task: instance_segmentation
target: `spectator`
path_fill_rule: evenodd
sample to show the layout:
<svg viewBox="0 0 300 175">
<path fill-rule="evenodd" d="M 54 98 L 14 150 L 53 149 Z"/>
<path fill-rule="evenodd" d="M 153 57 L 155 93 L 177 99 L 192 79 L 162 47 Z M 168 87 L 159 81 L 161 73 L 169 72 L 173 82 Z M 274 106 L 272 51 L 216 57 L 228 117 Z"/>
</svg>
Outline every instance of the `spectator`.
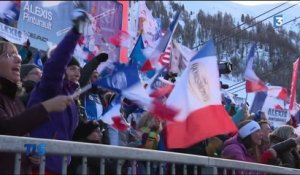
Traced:
<svg viewBox="0 0 300 175">
<path fill-rule="evenodd" d="M 103 114 L 103 109 L 108 106 L 106 106 L 105 101 L 103 97 L 103 93 L 101 89 L 100 90 L 97 86 L 93 86 L 90 90 L 85 93 L 82 94 L 80 98 L 81 99 L 81 103 L 83 106 L 85 110 L 84 111 L 87 120 L 95 120 L 99 121 L 102 114 Z M 81 75 L 82 75 L 79 81 L 81 87 L 85 86 L 88 83 L 94 82 L 98 80 L 99 78 L 99 74 L 96 69 L 101 63 L 106 61 L 108 58 L 108 54 L 104 53 L 101 53 L 95 57 L 85 65 L 81 71 Z"/>
<path fill-rule="evenodd" d="M 293 127 L 289 125 L 284 125 L 275 129 L 270 135 L 270 142 L 271 146 L 273 146 L 278 143 L 285 141 L 291 138 L 296 138 L 297 136 Z M 293 168 L 300 168 L 299 163 L 299 155 L 295 147 L 282 152 L 277 152 L 277 156 L 282 166 Z"/>
<path fill-rule="evenodd" d="M 241 122 L 239 126 L 238 134 L 237 134 L 231 138 L 227 139 L 224 143 L 224 146 L 221 155 L 224 158 L 237 160 L 251 162 L 259 162 L 260 158 L 260 154 L 258 150 L 258 145 L 260 145 L 262 141 L 262 138 L 261 129 L 258 123 L 252 120 L 246 120 L 242 122 Z"/>
<path fill-rule="evenodd" d="M 88 121 L 87 123 L 81 122 L 76 129 L 72 139 L 75 141 L 89 143 L 101 144 L 103 135 L 102 134 L 102 129 L 97 121 Z M 78 157 L 74 156 L 68 168 L 68 174 L 81 174 L 82 170 L 82 157 Z M 100 174 L 100 159 L 98 158 L 88 158 L 87 161 L 87 174 Z"/>
<path fill-rule="evenodd" d="M 261 163 L 273 165 L 285 166 L 288 164 L 283 164 L 283 162 L 282 155 L 287 153 L 291 151 L 292 150 L 296 149 L 297 145 L 299 145 L 300 143 L 300 138 L 299 136 L 295 138 L 290 138 L 286 140 L 275 144 L 270 148 L 263 153 L 261 159 Z M 291 167 L 294 168 L 296 167 Z M 298 165 L 297 167 L 299 167 Z"/>
<path fill-rule="evenodd" d="M 20 77 L 21 58 L 18 54 L 17 48 L 12 44 L 8 42 L 1 41 L 0 44 L 0 135 L 6 135 L 23 136 L 29 134 L 27 133 L 36 128 L 49 120 L 48 113 L 62 111 L 67 107 L 72 100 L 71 97 L 64 96 L 60 96 L 50 99 L 44 100 L 34 105 L 30 108 L 26 110 L 22 102 L 18 97 L 21 88 Z M 0 169 L 2 174 L 13 174 L 14 166 L 15 155 L 11 153 L 0 153 Z M 22 159 L 21 173 L 28 173 L 29 167 Z"/>
<path fill-rule="evenodd" d="M 21 96 L 21 100 L 22 100 L 25 106 L 27 106 L 27 103 L 29 99 L 31 91 L 32 91 L 38 81 L 40 81 L 42 75 L 42 71 L 37 65 L 33 64 L 25 64 L 21 65 L 20 75 L 21 77 L 22 85 L 25 91 L 23 95 Z"/>
<path fill-rule="evenodd" d="M 261 128 L 262 138 L 262 142 L 260 146 L 259 146 L 261 154 L 262 153 L 268 149 L 270 148 L 270 142 L 269 135 L 272 131 L 271 127 L 270 126 L 270 125 L 267 120 L 262 120 L 258 122 Z"/>
<path fill-rule="evenodd" d="M 71 61 L 75 47 L 83 31 L 82 28 L 86 20 L 86 13 L 81 10 L 77 10 L 74 17 L 74 26 L 65 36 L 53 51 L 50 52 L 50 56 L 45 63 L 42 77 L 40 82 L 38 82 L 35 89 L 33 90 L 30 98 L 28 104 L 30 106 L 53 97 L 60 94 L 73 94 L 79 86 L 78 84 L 71 81 L 64 77 L 68 65 L 73 64 Z M 50 114 L 51 120 L 34 130 L 30 133 L 31 137 L 64 140 L 71 140 L 74 132 L 78 124 L 79 119 L 77 106 L 73 100 L 71 104 L 67 109 L 62 112 L 54 113 Z M 63 157 L 58 155 L 46 155 L 46 172 L 56 174 L 61 173 L 62 167 Z M 75 73 L 70 79 L 75 80 L 79 79 L 80 75 Z M 36 166 L 33 171 L 34 174 L 38 172 L 38 168 Z M 70 162 L 70 157 L 68 157 L 68 162 Z"/>
</svg>

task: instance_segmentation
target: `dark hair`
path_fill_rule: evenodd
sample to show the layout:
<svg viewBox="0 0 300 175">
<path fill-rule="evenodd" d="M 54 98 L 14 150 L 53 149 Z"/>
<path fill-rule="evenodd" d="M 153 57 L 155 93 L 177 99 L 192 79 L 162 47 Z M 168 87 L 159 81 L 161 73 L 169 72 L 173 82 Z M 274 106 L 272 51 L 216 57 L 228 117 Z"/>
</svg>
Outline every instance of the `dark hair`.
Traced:
<svg viewBox="0 0 300 175">
<path fill-rule="evenodd" d="M 251 134 L 249 135 L 244 138 L 238 137 L 238 141 L 243 144 L 246 148 L 247 149 L 251 148 L 252 144 Z M 252 121 L 250 120 L 246 120 L 242 121 L 238 126 L 238 129 L 240 129 L 244 126 L 250 122 Z"/>
<path fill-rule="evenodd" d="M 261 126 L 262 124 L 266 124 L 270 125 L 270 123 L 266 120 L 261 120 L 257 123 Z"/>
</svg>

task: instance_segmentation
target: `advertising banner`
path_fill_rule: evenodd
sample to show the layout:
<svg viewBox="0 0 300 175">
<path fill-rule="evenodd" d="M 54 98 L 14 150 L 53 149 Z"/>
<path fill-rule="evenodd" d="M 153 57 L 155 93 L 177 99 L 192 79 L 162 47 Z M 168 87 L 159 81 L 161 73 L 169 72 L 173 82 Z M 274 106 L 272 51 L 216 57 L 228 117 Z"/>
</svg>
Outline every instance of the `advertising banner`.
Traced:
<svg viewBox="0 0 300 175">
<path fill-rule="evenodd" d="M 121 30 L 122 24 L 122 6 L 120 3 L 113 1 L 80 1 L 82 2 L 74 1 L 22 1 L 21 4 L 20 16 L 18 22 L 18 28 L 27 33 L 32 47 L 45 51 L 49 48 L 49 44 L 58 44 L 65 34 L 69 31 L 72 26 L 72 22 L 71 19 L 73 10 L 79 6 L 87 11 L 92 22 L 88 27 L 87 31 L 80 41 L 75 53 L 76 58 L 83 62 L 90 57 L 97 54 L 102 51 L 107 52 L 111 58 L 119 58 L 119 49 L 107 42 L 109 37 L 113 36 L 117 32 Z"/>
</svg>

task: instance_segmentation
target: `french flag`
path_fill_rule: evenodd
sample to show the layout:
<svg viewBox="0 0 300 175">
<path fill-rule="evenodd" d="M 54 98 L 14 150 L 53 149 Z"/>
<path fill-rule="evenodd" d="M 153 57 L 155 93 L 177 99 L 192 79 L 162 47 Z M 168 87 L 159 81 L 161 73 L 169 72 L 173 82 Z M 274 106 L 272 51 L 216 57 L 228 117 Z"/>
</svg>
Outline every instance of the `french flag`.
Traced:
<svg viewBox="0 0 300 175">
<path fill-rule="evenodd" d="M 99 86 L 115 91 L 119 93 L 123 96 L 130 100 L 141 107 L 143 109 L 148 111 L 152 113 L 156 116 L 162 119 L 171 120 L 178 112 L 178 110 L 169 107 L 162 103 L 158 100 L 150 98 L 142 84 L 139 77 L 137 66 L 136 64 L 130 64 L 126 65 L 119 65 L 117 71 L 113 72 L 111 76 L 109 76 L 102 78 L 95 82 Z"/>
<path fill-rule="evenodd" d="M 183 72 L 180 79 L 176 81 L 175 87 L 166 101 L 166 105 L 175 108 L 182 109 L 175 117 L 173 122 L 167 122 L 166 128 L 167 146 L 169 149 L 178 148 L 186 148 L 208 138 L 218 135 L 234 133 L 238 130 L 236 126 L 222 104 L 221 99 L 221 94 L 219 78 L 219 74 L 215 47 L 211 39 L 196 55 L 192 57 L 186 68 Z"/>
<path fill-rule="evenodd" d="M 148 50 L 148 48 L 146 49 L 145 48 L 142 36 L 141 34 L 138 38 L 136 43 L 129 57 L 131 58 L 130 60 L 130 64 L 137 64 L 139 70 L 144 65 L 147 59 L 147 58 L 143 51 L 145 50 Z M 148 78 L 152 78 L 154 76 L 155 72 L 155 70 L 151 71 L 148 71 L 146 74 L 146 75 Z"/>
<path fill-rule="evenodd" d="M 279 98 L 283 100 L 287 100 L 288 96 L 288 92 L 286 88 L 279 86 L 268 86 L 267 95 L 272 97 Z"/>
<path fill-rule="evenodd" d="M 167 72 L 166 67 L 163 67 L 152 79 L 146 89 L 150 97 L 158 98 L 162 97 L 167 96 L 170 94 L 174 87 L 174 83 L 171 82 L 164 79 L 163 77 Z"/>
<path fill-rule="evenodd" d="M 123 131 L 127 130 L 130 126 L 130 125 L 122 116 L 120 112 L 121 106 L 121 105 L 122 104 L 118 103 L 114 105 L 99 119 L 101 120 L 105 123 L 112 126 L 118 130 Z"/>
<path fill-rule="evenodd" d="M 136 43 L 129 57 L 131 58 L 130 63 L 131 64 L 137 64 L 138 68 L 141 68 L 144 64 L 146 60 L 146 57 L 142 51 L 144 49 L 145 49 L 142 37 L 142 36 L 141 34 L 138 38 Z"/>
<path fill-rule="evenodd" d="M 289 109 L 292 110 L 293 110 L 293 109 L 295 105 L 293 104 L 297 102 L 295 100 L 296 98 L 296 94 L 297 84 L 298 78 L 299 62 L 299 57 L 293 64 L 293 71 L 292 78 L 291 87 L 290 102 Z"/>
<path fill-rule="evenodd" d="M 174 19 L 171 23 L 168 29 L 164 35 L 160 40 L 158 44 L 154 50 L 141 69 L 142 72 L 145 72 L 151 70 L 155 68 L 162 67 L 162 60 L 164 56 L 160 56 L 163 54 L 166 54 L 167 49 L 172 38 L 174 32 L 178 23 L 179 15 L 180 17 L 180 12 L 177 12 Z"/>
<path fill-rule="evenodd" d="M 117 34 L 109 38 L 108 41 L 112 44 L 118 47 L 123 47 L 128 48 L 132 45 L 133 41 L 133 38 L 132 37 L 128 32 L 124 31 L 119 31 Z"/>
<path fill-rule="evenodd" d="M 266 91 L 267 89 L 267 88 L 264 82 L 260 80 L 252 68 L 253 68 L 253 61 L 255 56 L 255 52 L 256 44 L 253 44 L 251 48 L 247 59 L 245 73 L 244 72 L 244 77 L 246 81 L 246 90 L 247 94 L 249 92 Z"/>
</svg>

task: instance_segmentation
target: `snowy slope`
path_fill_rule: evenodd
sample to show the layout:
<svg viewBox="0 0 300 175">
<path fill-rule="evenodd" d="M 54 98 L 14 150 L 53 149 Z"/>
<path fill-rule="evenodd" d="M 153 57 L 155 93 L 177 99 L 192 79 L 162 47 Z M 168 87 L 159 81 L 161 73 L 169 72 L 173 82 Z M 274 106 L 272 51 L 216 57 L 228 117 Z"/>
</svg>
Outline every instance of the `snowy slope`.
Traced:
<svg viewBox="0 0 300 175">
<path fill-rule="evenodd" d="M 241 21 L 241 15 L 244 14 L 244 15 L 248 14 L 253 17 L 255 17 L 283 3 L 279 2 L 275 4 L 267 4 L 252 6 L 243 5 L 239 4 L 229 1 L 183 1 L 177 2 L 184 5 L 186 10 L 196 13 L 201 9 L 201 10 L 212 15 L 218 13 L 218 10 L 224 14 L 225 12 L 231 14 L 235 20 L 236 23 Z M 299 4 L 285 11 L 280 13 L 283 17 L 283 23 L 287 22 L 295 18 L 300 16 L 298 12 L 300 11 L 300 6 Z M 257 21 L 262 20 L 270 16 L 272 16 L 276 13 L 289 7 L 295 4 L 290 2 L 258 18 L 257 17 Z M 292 22 L 282 27 L 287 30 L 292 30 L 298 32 L 300 28 L 296 24 L 300 22 L 299 18 L 296 23 Z M 269 22 L 273 24 L 273 16 L 264 22 Z"/>
</svg>

